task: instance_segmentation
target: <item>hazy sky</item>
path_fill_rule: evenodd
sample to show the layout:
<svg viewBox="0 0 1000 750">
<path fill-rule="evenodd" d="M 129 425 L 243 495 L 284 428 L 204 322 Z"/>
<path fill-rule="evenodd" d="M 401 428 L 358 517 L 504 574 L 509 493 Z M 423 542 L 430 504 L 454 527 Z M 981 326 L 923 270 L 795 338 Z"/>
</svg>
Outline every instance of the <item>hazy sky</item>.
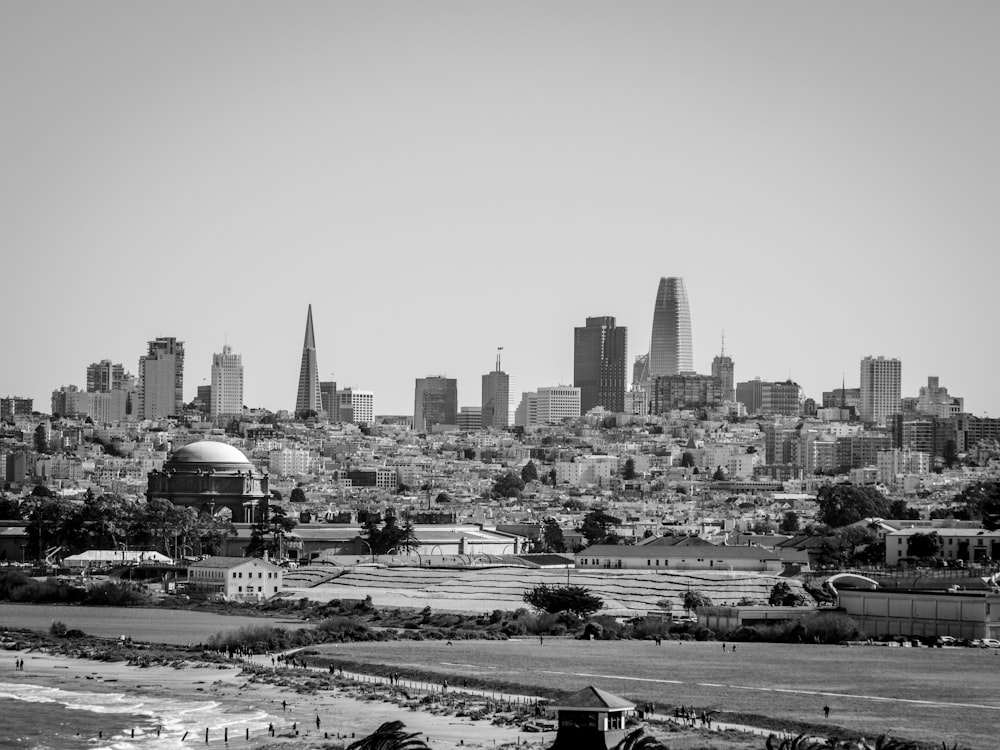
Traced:
<svg viewBox="0 0 1000 750">
<path fill-rule="evenodd" d="M 460 405 L 480 405 L 481 374 L 492 370 L 498 345 L 516 392 L 573 381 L 572 330 L 588 316 L 613 315 L 629 329 L 629 361 L 648 350 L 655 293 L 660 276 L 684 276 L 691 305 L 695 368 L 707 373 L 724 329 L 737 380 L 794 378 L 815 399 L 842 381 L 858 386 L 860 358 L 879 354 L 901 358 L 904 396 L 935 376 L 974 413 L 1000 416 L 997 292 L 1000 273 L 1000 6 L 995 2 L 435 2 L 57 2 L 4 0 L 0 5 L 0 326 L 0 395 L 28 395 L 47 412 L 53 388 L 84 384 L 87 364 L 108 357 L 133 372 L 150 338 L 173 335 L 186 342 L 185 398 L 210 379 L 211 356 L 227 342 L 243 356 L 247 405 L 293 408 L 307 305 L 312 302 L 321 377 L 375 392 L 376 414 L 412 414 L 414 379 L 435 373 L 458 378 Z"/>
</svg>

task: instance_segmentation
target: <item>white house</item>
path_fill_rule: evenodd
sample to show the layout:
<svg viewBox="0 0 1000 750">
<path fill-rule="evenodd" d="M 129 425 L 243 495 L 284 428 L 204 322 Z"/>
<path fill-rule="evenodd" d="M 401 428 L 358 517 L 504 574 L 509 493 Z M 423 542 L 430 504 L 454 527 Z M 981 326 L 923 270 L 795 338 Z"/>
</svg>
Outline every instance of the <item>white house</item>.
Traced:
<svg viewBox="0 0 1000 750">
<path fill-rule="evenodd" d="M 187 590 L 189 594 L 204 597 L 220 597 L 229 600 L 261 600 L 269 598 L 279 593 L 282 586 L 282 567 L 264 559 L 249 557 L 209 557 L 189 565 Z"/>
</svg>

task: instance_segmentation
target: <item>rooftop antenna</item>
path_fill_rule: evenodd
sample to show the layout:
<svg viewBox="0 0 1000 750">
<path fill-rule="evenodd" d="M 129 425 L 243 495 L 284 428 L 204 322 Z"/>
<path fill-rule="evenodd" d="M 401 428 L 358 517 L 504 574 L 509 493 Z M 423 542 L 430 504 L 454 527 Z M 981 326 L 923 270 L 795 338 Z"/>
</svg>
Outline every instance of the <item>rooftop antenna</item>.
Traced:
<svg viewBox="0 0 1000 750">
<path fill-rule="evenodd" d="M 721 338 L 722 342 L 721 353 L 721 357 L 725 357 L 725 333 L 723 328 Z"/>
<path fill-rule="evenodd" d="M 501 346 L 497 348 L 496 372 L 501 372 L 501 353 L 504 347 Z"/>
<path fill-rule="evenodd" d="M 841 409 L 846 409 L 846 389 L 845 382 L 846 384 L 845 375 L 842 370 L 842 378 L 841 401 Z"/>
</svg>

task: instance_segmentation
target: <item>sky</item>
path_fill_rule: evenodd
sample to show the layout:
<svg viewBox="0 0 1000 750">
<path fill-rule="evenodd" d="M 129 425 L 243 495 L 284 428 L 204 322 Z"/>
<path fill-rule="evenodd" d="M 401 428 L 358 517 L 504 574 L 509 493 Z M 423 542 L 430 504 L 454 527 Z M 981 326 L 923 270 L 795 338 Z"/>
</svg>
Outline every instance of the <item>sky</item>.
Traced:
<svg viewBox="0 0 1000 750">
<path fill-rule="evenodd" d="M 186 342 L 185 399 L 210 382 L 211 357 L 227 343 L 243 357 L 247 406 L 293 409 L 307 308 L 312 303 L 320 378 L 375 393 L 376 414 L 412 414 L 415 378 L 441 374 L 458 379 L 459 405 L 479 406 L 482 374 L 493 370 L 498 346 L 515 393 L 573 381 L 573 328 L 590 316 L 612 315 L 628 329 L 628 362 L 647 351 L 659 277 L 683 276 L 690 301 L 695 369 L 707 374 L 724 337 L 737 379 L 796 380 L 813 399 L 845 382 L 856 388 L 864 355 L 900 358 L 903 395 L 915 395 L 933 374 L 976 415 L 1000 416 L 1000 351 L 996 336 L 1000 225 L 1000 4 L 993 2 L 603 2 L 538 0 L 494 2 L 136 2 L 8 0 L 0 5 L 0 394 L 33 397 L 37 411 L 49 412 L 52 389 L 84 384 L 87 364 L 109 357 L 134 373 L 149 340 L 170 335 Z"/>
</svg>

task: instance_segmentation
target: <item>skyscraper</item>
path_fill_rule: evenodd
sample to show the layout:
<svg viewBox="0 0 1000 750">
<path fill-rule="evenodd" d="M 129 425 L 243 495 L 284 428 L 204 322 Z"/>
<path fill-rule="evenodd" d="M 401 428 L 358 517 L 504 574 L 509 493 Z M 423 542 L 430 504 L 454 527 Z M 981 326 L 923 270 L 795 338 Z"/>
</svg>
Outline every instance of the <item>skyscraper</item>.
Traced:
<svg viewBox="0 0 1000 750">
<path fill-rule="evenodd" d="M 719 379 L 722 386 L 724 401 L 735 401 L 734 374 L 734 364 L 732 359 L 725 354 L 724 345 L 724 337 L 723 335 L 721 353 L 713 359 L 711 370 L 711 374 Z"/>
<path fill-rule="evenodd" d="M 859 415 L 863 422 L 886 426 L 888 416 L 899 411 L 901 388 L 901 363 L 899 359 L 867 356 L 861 360 L 860 373 L 860 385 L 861 397 Z"/>
<path fill-rule="evenodd" d="M 231 348 L 227 343 L 220 354 L 213 354 L 211 373 L 210 408 L 210 415 L 214 417 L 241 414 L 243 409 L 243 371 L 242 358 L 240 354 L 233 354 Z"/>
<path fill-rule="evenodd" d="M 500 363 L 500 353 L 501 347 L 498 352 L 495 371 L 482 375 L 481 426 L 485 429 L 506 429 L 509 424 L 509 408 L 510 380 L 509 375 L 501 370 Z"/>
<path fill-rule="evenodd" d="M 694 372 L 690 315 L 687 295 L 683 279 L 678 277 L 662 277 L 659 282 L 654 309 L 648 367 L 648 375 L 650 379 L 663 375 L 674 375 Z"/>
<path fill-rule="evenodd" d="M 320 381 L 321 405 L 328 419 L 335 422 L 340 421 L 339 410 L 339 401 L 337 395 L 337 383 L 334 381 Z"/>
<path fill-rule="evenodd" d="M 122 364 L 114 364 L 107 358 L 97 363 L 93 363 L 87 367 L 86 378 L 86 390 L 91 393 L 98 392 L 108 392 L 121 389 L 124 376 L 124 369 Z"/>
<path fill-rule="evenodd" d="M 617 327 L 614 316 L 588 317 L 585 326 L 574 328 L 574 386 L 581 389 L 581 413 L 585 413 L 596 406 L 601 406 L 612 412 L 624 412 L 624 395 L 627 385 L 626 353 L 627 347 L 627 327 Z"/>
<path fill-rule="evenodd" d="M 297 394 L 295 406 L 295 414 L 299 415 L 311 412 L 318 414 L 322 411 L 322 401 L 319 380 L 311 305 L 310 303 L 308 309 Z"/>
<path fill-rule="evenodd" d="M 183 394 L 184 343 L 172 337 L 160 337 L 148 343 L 148 353 L 139 359 L 139 401 L 138 416 L 143 419 L 154 419 L 182 414 L 184 405 Z"/>
<path fill-rule="evenodd" d="M 414 429 L 420 432 L 430 431 L 435 424 L 457 425 L 458 402 L 457 397 L 457 379 L 440 376 L 429 376 L 425 378 L 416 378 L 415 386 Z"/>
</svg>

